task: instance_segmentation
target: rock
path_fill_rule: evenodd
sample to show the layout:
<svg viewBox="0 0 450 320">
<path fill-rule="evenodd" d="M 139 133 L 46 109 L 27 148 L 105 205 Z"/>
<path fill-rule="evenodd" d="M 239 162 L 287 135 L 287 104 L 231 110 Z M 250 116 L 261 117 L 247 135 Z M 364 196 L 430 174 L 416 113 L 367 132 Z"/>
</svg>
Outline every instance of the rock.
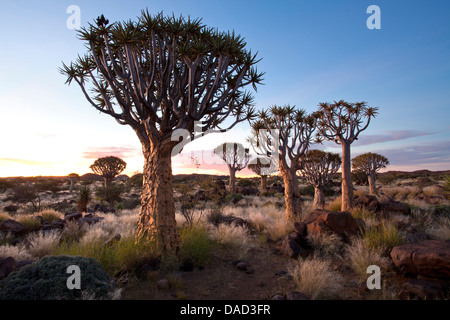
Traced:
<svg viewBox="0 0 450 320">
<path fill-rule="evenodd" d="M 26 232 L 26 228 L 23 225 L 16 221 L 11 219 L 8 219 L 0 223 L 0 231 L 6 233 L 10 233 L 16 236 L 24 234 Z"/>
<path fill-rule="evenodd" d="M 5 278 L 12 272 L 16 270 L 16 260 L 12 257 L 8 257 L 4 258 L 0 258 L 0 280 Z"/>
<path fill-rule="evenodd" d="M 77 221 L 82 224 L 86 224 L 91 225 L 99 222 L 105 219 L 102 217 L 95 217 L 95 216 L 91 218 L 85 216 Z"/>
<path fill-rule="evenodd" d="M 59 230 L 64 228 L 64 221 L 60 219 L 54 222 L 44 222 L 42 225 L 42 230 L 53 230 L 57 229 Z"/>
<path fill-rule="evenodd" d="M 182 265 L 180 266 L 180 270 L 186 272 L 192 272 L 194 269 L 194 263 L 189 259 L 185 259 L 187 260 L 184 260 Z"/>
<path fill-rule="evenodd" d="M 284 193 L 284 186 L 282 184 L 278 183 L 273 183 L 270 187 L 269 185 L 268 191 L 271 191 L 280 193 Z"/>
<path fill-rule="evenodd" d="M 248 267 L 247 263 L 243 262 L 239 262 L 236 266 L 237 269 L 242 271 L 246 271 Z"/>
<path fill-rule="evenodd" d="M 14 213 L 18 211 L 19 207 L 16 205 L 11 205 L 13 204 L 9 205 L 4 207 L 4 211 L 8 212 L 9 213 Z"/>
<path fill-rule="evenodd" d="M 254 269 L 248 269 L 244 271 L 248 274 L 253 274 L 254 273 Z"/>
<path fill-rule="evenodd" d="M 306 235 L 306 224 L 303 222 L 295 222 L 294 225 L 294 231 L 300 236 L 302 236 Z"/>
<path fill-rule="evenodd" d="M 104 246 L 109 246 L 117 242 L 121 239 L 121 235 L 119 234 L 117 234 L 113 236 L 112 237 L 105 241 Z"/>
<path fill-rule="evenodd" d="M 256 189 L 251 187 L 237 187 L 237 193 L 241 194 L 245 196 L 255 195 L 258 194 L 259 190 Z"/>
<path fill-rule="evenodd" d="M 286 300 L 284 296 L 277 294 L 278 295 L 274 295 L 271 299 L 272 300 Z"/>
<path fill-rule="evenodd" d="M 306 257 L 310 254 L 300 245 L 301 240 L 297 233 L 291 233 L 283 238 L 281 246 L 281 250 L 283 254 L 284 255 L 290 258 L 295 259 L 299 257 Z"/>
<path fill-rule="evenodd" d="M 286 294 L 286 300 L 310 300 L 310 298 L 305 294 L 301 292 L 295 291 L 291 291 L 287 293 Z"/>
<path fill-rule="evenodd" d="M 402 284 L 402 290 L 399 295 L 400 299 L 409 300 L 413 300 L 417 299 L 422 300 L 428 300 L 443 299 L 446 287 L 445 283 L 441 281 L 428 279 L 413 279 Z"/>
<path fill-rule="evenodd" d="M 64 221 L 68 222 L 69 221 L 76 221 L 80 219 L 81 217 L 82 219 L 82 214 L 78 212 L 74 213 L 71 213 L 65 214 L 64 219 Z"/>
<path fill-rule="evenodd" d="M 399 214 L 409 215 L 410 213 L 410 209 L 406 204 L 394 200 L 390 197 L 386 195 L 384 195 L 381 199 L 381 211 L 390 212 L 401 213 Z"/>
<path fill-rule="evenodd" d="M 358 233 L 360 229 L 358 223 L 349 212 L 336 212 L 320 209 L 316 209 L 307 216 L 303 221 L 306 225 L 307 233 L 309 235 L 315 233 L 324 233 L 322 232 L 334 233 L 340 236 L 344 242 L 348 242 L 350 236 Z"/>
<path fill-rule="evenodd" d="M 170 284 L 168 280 L 166 279 L 163 279 L 159 280 L 156 284 L 158 289 L 163 290 L 168 290 L 170 288 Z"/>
<path fill-rule="evenodd" d="M 95 205 L 90 212 L 95 212 L 112 213 L 116 213 L 116 209 L 112 207 L 107 207 L 100 204 L 95 204 Z"/>
<path fill-rule="evenodd" d="M 421 275 L 425 277 L 435 278 L 450 279 L 450 241 L 436 240 L 428 240 L 415 244 L 409 244 L 398 246 L 393 248 L 390 254 L 395 265 L 399 268 L 401 273 L 408 274 Z"/>
<path fill-rule="evenodd" d="M 357 207 L 358 206 L 363 207 L 373 212 L 378 212 L 380 209 L 380 204 L 376 197 L 371 195 L 358 195 L 354 197 L 354 200 L 353 205 Z"/>
</svg>

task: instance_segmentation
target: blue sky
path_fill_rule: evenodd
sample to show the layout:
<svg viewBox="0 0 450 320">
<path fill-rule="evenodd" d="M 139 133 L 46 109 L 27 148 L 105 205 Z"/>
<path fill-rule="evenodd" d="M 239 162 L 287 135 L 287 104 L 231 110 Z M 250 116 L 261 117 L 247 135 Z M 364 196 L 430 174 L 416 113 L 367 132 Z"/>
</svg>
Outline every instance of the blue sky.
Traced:
<svg viewBox="0 0 450 320">
<path fill-rule="evenodd" d="M 142 171 L 143 161 L 138 140 L 131 128 L 119 125 L 110 117 L 97 112 L 89 105 L 76 85 L 68 87 L 63 76 L 57 73 L 62 61 L 68 63 L 86 50 L 74 31 L 65 26 L 70 15 L 66 11 L 69 5 L 80 6 L 82 27 L 103 13 L 110 21 L 135 19 L 145 7 L 154 13 L 163 12 L 203 17 L 204 24 L 224 30 L 233 30 L 246 38 L 248 48 L 258 52 L 262 60 L 258 65 L 259 70 L 266 72 L 264 83 L 255 95 L 257 108 L 288 104 L 315 111 L 318 103 L 343 99 L 351 102 L 362 101 L 379 108 L 380 113 L 352 147 L 352 156 L 369 151 L 385 155 L 391 163 L 387 170 L 450 170 L 450 1 L 383 1 L 379 0 L 237 1 L 81 1 L 3 1 L 0 16 L 0 37 L 3 43 L 0 58 L 0 176 L 35 175 L 65 175 L 73 171 L 81 174 L 89 172 L 89 166 L 98 156 L 113 154 L 122 157 L 128 164 L 127 173 Z M 193 142 L 185 148 L 186 153 L 213 149 L 219 142 L 234 141 L 244 142 L 249 126 L 243 124 L 222 136 L 212 135 Z M 381 30 L 369 30 L 366 25 L 368 5 L 378 5 L 381 10 Z M 174 173 L 188 172 L 194 165 L 185 159 L 174 159 Z M 200 166 L 200 173 L 226 172 L 226 166 Z M 328 143 L 324 146 L 331 151 L 339 152 L 335 145 Z"/>
</svg>

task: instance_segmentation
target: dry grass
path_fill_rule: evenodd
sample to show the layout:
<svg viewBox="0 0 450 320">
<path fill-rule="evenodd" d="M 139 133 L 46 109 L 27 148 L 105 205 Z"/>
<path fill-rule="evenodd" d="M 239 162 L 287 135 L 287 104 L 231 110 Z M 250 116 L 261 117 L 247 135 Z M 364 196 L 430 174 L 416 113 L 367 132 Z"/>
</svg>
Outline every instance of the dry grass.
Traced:
<svg viewBox="0 0 450 320">
<path fill-rule="evenodd" d="M 426 230 L 429 235 L 433 238 L 439 240 L 450 240 L 450 217 L 439 217 L 433 225 Z"/>
<path fill-rule="evenodd" d="M 0 257 L 12 257 L 17 261 L 27 259 L 31 259 L 31 255 L 28 252 L 25 247 L 21 246 L 14 246 L 8 244 L 0 246 Z"/>
<path fill-rule="evenodd" d="M 341 211 L 342 201 L 342 200 L 340 196 L 334 199 L 329 203 L 328 204 L 325 208 L 330 211 L 338 212 Z"/>
<path fill-rule="evenodd" d="M 62 219 L 64 218 L 64 214 L 60 212 L 54 210 L 48 209 L 50 210 L 44 210 L 37 213 L 37 215 L 42 216 L 43 220 L 47 222 L 54 222 L 60 219 Z"/>
<path fill-rule="evenodd" d="M 331 233 L 314 233 L 307 236 L 307 238 L 311 244 L 314 250 L 315 256 L 323 258 L 334 258 L 339 255 L 343 247 L 343 243 L 338 235 Z"/>
<path fill-rule="evenodd" d="M 51 231 L 46 233 L 38 232 L 30 234 L 27 238 L 29 245 L 27 249 L 30 255 L 36 258 L 41 258 L 52 253 L 53 247 L 59 242 L 60 236 L 59 232 Z"/>
<path fill-rule="evenodd" d="M 360 280 L 360 281 L 364 281 L 368 278 L 367 269 L 370 265 L 374 265 L 378 266 L 382 270 L 386 268 L 389 262 L 388 258 L 383 255 L 385 249 L 381 247 L 368 247 L 363 239 L 359 238 L 355 238 L 351 240 L 351 244 L 347 246 L 345 255 L 346 261 L 348 261 Z"/>
<path fill-rule="evenodd" d="M 230 225 L 224 224 L 219 224 L 217 227 L 211 226 L 209 231 L 210 237 L 214 242 L 223 247 L 232 250 L 238 254 L 239 258 L 245 257 L 248 251 L 255 246 L 253 239 L 251 239 L 247 228 L 243 226 Z"/>
<path fill-rule="evenodd" d="M 298 290 L 308 295 L 312 300 L 335 298 L 342 289 L 343 283 L 343 277 L 337 272 L 332 270 L 332 267 L 330 261 L 316 256 L 312 256 L 304 260 L 300 258 L 288 266 L 288 272 L 292 277 L 295 284 Z"/>
</svg>

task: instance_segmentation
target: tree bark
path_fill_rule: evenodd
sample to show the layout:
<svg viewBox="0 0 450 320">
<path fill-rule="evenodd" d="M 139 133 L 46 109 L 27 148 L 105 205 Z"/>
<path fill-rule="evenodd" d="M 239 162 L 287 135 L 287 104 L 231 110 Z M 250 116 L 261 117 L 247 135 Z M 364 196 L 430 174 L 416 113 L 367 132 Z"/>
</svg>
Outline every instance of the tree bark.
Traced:
<svg viewBox="0 0 450 320">
<path fill-rule="evenodd" d="M 175 218 L 175 208 L 173 196 L 172 174 L 171 161 L 171 148 L 160 144 L 160 145 L 148 147 L 143 146 L 143 152 L 145 160 L 144 164 L 143 181 L 143 186 L 140 213 L 136 235 L 136 240 L 141 240 L 154 241 L 159 253 L 166 254 L 175 254 L 179 247 L 180 241 Z"/>
<path fill-rule="evenodd" d="M 266 191 L 267 185 L 267 177 L 266 175 L 262 175 L 261 178 L 260 191 L 262 192 Z"/>
<path fill-rule="evenodd" d="M 283 178 L 285 189 L 285 198 L 286 212 L 285 219 L 288 221 L 296 221 L 301 218 L 302 208 L 302 201 L 299 190 L 297 177 L 295 171 L 291 169 L 280 166 L 281 172 Z"/>
<path fill-rule="evenodd" d="M 374 177 L 374 173 L 372 172 L 368 175 L 368 179 L 369 185 L 370 195 L 377 196 L 378 196 L 378 192 L 377 191 Z"/>
<path fill-rule="evenodd" d="M 353 194 L 353 186 L 351 176 L 351 160 L 350 143 L 344 142 L 346 141 L 341 141 L 342 149 L 342 186 L 341 190 L 342 194 L 342 198 L 341 211 L 348 211 L 352 208 Z"/>
<path fill-rule="evenodd" d="M 113 178 L 111 177 L 104 177 L 104 185 L 105 189 L 109 188 L 110 184 L 111 185 Z"/>
<path fill-rule="evenodd" d="M 313 206 L 314 209 L 324 209 L 325 202 L 325 198 L 323 190 L 323 186 L 315 186 L 314 188 L 315 190 Z"/>
<path fill-rule="evenodd" d="M 229 190 L 231 193 L 235 193 L 236 191 L 235 180 L 235 176 L 236 170 L 229 166 L 229 175 L 230 173 L 229 182 Z"/>
</svg>

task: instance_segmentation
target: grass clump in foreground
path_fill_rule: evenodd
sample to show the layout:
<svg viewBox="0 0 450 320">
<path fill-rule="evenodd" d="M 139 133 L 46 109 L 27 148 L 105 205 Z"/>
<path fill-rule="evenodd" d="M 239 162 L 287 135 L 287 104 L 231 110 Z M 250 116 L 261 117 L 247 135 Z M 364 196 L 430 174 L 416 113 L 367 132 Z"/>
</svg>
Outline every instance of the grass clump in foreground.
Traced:
<svg viewBox="0 0 450 320">
<path fill-rule="evenodd" d="M 154 244 L 152 242 L 144 241 L 135 242 L 134 236 L 127 236 L 112 244 L 107 245 L 102 241 L 81 242 L 75 241 L 63 241 L 53 247 L 51 255 L 59 255 L 80 256 L 88 258 L 92 258 L 99 262 L 110 276 L 121 270 L 127 270 L 132 268 L 142 260 L 156 256 L 156 252 Z"/>
<path fill-rule="evenodd" d="M 180 230 L 180 235 L 181 245 L 179 251 L 179 256 L 180 260 L 189 260 L 194 264 L 202 266 L 208 263 L 211 257 L 211 249 L 212 245 L 206 226 L 201 224 L 199 225 L 193 225 L 189 227 L 185 227 Z"/>
<path fill-rule="evenodd" d="M 338 272 L 333 271 L 331 263 L 329 260 L 315 256 L 304 259 L 300 258 L 288 266 L 288 273 L 291 275 L 296 286 L 299 291 L 304 293 L 314 300 L 319 299 L 334 299 L 342 289 L 343 283 L 343 278 Z"/>
<path fill-rule="evenodd" d="M 366 229 L 362 231 L 362 237 L 364 244 L 367 248 L 381 248 L 386 255 L 395 247 L 404 244 L 405 241 L 404 238 L 394 224 L 389 222 L 382 222 L 381 225 L 371 227 Z"/>
</svg>

